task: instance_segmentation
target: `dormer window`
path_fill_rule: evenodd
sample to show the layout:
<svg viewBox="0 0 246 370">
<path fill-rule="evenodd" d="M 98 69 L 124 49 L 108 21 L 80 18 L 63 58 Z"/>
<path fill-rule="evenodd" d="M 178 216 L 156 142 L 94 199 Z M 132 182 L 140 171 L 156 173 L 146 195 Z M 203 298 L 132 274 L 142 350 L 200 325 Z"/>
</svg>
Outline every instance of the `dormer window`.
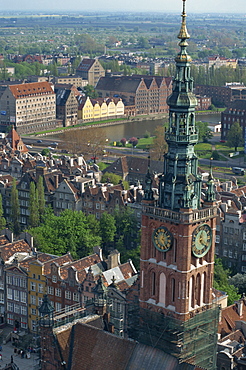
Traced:
<svg viewBox="0 0 246 370">
<path fill-rule="evenodd" d="M 56 275 L 52 275 L 52 282 L 55 283 L 57 282 L 57 276 Z"/>
</svg>

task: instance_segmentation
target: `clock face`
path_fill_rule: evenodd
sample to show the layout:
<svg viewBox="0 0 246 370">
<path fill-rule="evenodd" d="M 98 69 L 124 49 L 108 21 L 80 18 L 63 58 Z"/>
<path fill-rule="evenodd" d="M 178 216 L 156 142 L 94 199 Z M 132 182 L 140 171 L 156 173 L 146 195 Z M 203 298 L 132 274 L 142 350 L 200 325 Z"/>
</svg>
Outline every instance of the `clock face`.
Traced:
<svg viewBox="0 0 246 370">
<path fill-rule="evenodd" d="M 153 232 L 152 239 L 155 246 L 159 251 L 167 251 L 171 248 L 173 240 L 172 234 L 169 231 L 166 227 L 163 226 L 158 228 Z"/>
<path fill-rule="evenodd" d="M 205 224 L 198 226 L 194 231 L 192 237 L 192 252 L 194 256 L 199 258 L 204 256 L 209 250 L 211 246 L 212 242 L 212 231 L 210 227 L 206 224 Z"/>
</svg>

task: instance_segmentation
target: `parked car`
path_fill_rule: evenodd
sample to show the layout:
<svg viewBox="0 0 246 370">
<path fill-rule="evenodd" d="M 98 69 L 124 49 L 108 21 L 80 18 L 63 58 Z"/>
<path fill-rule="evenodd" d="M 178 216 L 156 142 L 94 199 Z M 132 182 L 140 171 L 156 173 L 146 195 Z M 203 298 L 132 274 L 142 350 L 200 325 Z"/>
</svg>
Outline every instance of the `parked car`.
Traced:
<svg viewBox="0 0 246 370">
<path fill-rule="evenodd" d="M 42 143 L 42 140 L 37 140 L 37 143 Z"/>
<path fill-rule="evenodd" d="M 52 144 L 51 142 L 51 145 L 56 146 L 58 146 L 58 143 L 57 142 L 53 142 Z"/>
<path fill-rule="evenodd" d="M 53 147 L 49 146 L 48 149 L 51 150 L 55 150 Z"/>
</svg>

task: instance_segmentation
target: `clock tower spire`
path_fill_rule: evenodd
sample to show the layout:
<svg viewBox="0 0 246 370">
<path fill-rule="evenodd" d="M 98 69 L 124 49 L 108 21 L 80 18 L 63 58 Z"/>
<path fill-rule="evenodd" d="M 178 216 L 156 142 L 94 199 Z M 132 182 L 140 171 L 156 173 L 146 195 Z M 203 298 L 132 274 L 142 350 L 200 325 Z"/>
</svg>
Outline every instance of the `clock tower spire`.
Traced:
<svg viewBox="0 0 246 370">
<path fill-rule="evenodd" d="M 218 313 L 218 307 L 213 307 L 212 298 L 216 219 L 217 209 L 214 196 L 212 175 L 209 177 L 207 198 L 201 204 L 201 178 L 198 172 L 198 159 L 194 149 L 195 145 L 198 141 L 198 133 L 195 122 L 195 109 L 197 101 L 193 91 L 193 81 L 190 70 L 191 57 L 187 53 L 189 35 L 186 26 L 186 0 L 182 0 L 183 4 L 182 21 L 180 31 L 178 35 L 180 50 L 175 59 L 176 65 L 176 71 L 173 81 L 172 93 L 167 100 L 169 107 L 169 124 L 165 137 L 168 144 L 168 151 L 164 157 L 164 167 L 159 183 L 159 200 L 153 198 L 149 188 L 143 201 L 140 270 L 140 311 L 143 321 L 148 329 L 144 337 L 138 339 L 152 344 L 156 339 L 156 346 L 178 357 L 180 361 L 187 361 L 211 370 L 216 368 L 215 361 L 215 355 Z"/>
</svg>

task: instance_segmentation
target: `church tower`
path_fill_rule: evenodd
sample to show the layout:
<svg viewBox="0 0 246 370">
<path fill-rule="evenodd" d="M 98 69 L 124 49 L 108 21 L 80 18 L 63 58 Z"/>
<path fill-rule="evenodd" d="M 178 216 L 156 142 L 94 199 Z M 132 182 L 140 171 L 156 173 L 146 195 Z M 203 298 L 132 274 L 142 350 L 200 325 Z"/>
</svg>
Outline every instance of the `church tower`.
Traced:
<svg viewBox="0 0 246 370">
<path fill-rule="evenodd" d="M 187 52 L 189 35 L 186 26 L 186 0 L 183 0 L 183 7 L 181 28 L 178 35 L 180 50 L 175 59 L 176 65 L 176 71 L 173 81 L 172 93 L 167 100 L 169 107 L 169 125 L 165 135 L 168 146 L 168 151 L 164 158 L 164 169 L 159 182 L 159 197 L 157 202 L 147 186 L 143 204 L 140 271 L 140 311 L 145 317 L 143 321 L 147 322 L 149 335 L 145 332 L 145 342 L 156 343 L 156 346 L 178 357 L 180 361 L 187 361 L 202 366 L 207 369 L 215 369 L 215 357 L 218 308 L 212 306 L 212 289 L 214 262 L 216 219 L 217 210 L 213 188 L 213 179 L 210 175 L 206 199 L 201 203 L 201 178 L 198 172 L 198 159 L 193 148 L 198 141 L 198 133 L 195 122 L 195 108 L 197 101 L 193 91 L 193 81 L 190 71 L 191 58 Z M 147 173 L 147 181 L 151 174 Z"/>
</svg>

